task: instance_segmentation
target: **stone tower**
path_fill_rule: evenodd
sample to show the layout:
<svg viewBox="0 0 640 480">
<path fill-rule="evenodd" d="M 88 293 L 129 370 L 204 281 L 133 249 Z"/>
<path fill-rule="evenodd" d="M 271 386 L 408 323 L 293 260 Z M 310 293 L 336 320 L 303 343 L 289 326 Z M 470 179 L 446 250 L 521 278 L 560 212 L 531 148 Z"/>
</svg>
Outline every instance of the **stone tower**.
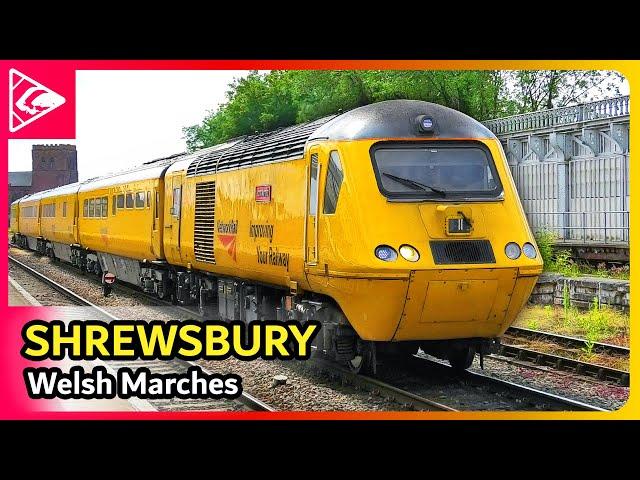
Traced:
<svg viewBox="0 0 640 480">
<path fill-rule="evenodd" d="M 32 182 L 31 191 L 36 192 L 76 182 L 78 181 L 77 156 L 76 146 L 65 144 L 48 144 L 46 145 L 33 145 L 32 150 Z"/>
</svg>

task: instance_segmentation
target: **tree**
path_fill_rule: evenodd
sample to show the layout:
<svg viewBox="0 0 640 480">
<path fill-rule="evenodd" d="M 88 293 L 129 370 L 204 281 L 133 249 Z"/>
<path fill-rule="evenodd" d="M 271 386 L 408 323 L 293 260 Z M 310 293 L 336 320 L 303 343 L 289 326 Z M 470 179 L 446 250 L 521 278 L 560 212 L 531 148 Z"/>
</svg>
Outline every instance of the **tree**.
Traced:
<svg viewBox="0 0 640 480">
<path fill-rule="evenodd" d="M 580 70 L 522 70 L 520 71 L 505 72 L 506 81 L 512 86 L 508 92 L 511 101 L 515 106 L 518 114 L 545 109 L 562 107 L 591 100 L 596 97 L 620 95 L 619 85 L 623 77 L 615 71 Z"/>
<path fill-rule="evenodd" d="M 619 75 L 613 72 L 568 70 L 564 71 L 428 70 L 276 70 L 264 75 L 254 71 L 244 78 L 236 79 L 230 84 L 226 96 L 228 100 L 215 111 L 209 113 L 201 124 L 183 128 L 188 148 L 192 150 L 217 144 L 239 136 L 252 134 L 312 120 L 374 102 L 401 98 L 423 100 L 451 107 L 480 120 L 572 104 L 605 92 L 618 93 Z"/>
</svg>

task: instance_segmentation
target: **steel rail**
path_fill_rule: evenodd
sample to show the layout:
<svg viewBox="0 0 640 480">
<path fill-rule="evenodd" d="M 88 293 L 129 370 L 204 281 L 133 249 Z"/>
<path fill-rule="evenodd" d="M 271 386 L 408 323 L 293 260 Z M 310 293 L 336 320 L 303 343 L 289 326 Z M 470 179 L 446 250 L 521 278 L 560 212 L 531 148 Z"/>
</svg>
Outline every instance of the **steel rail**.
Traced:
<svg viewBox="0 0 640 480">
<path fill-rule="evenodd" d="M 483 384 L 492 384 L 515 393 L 524 394 L 538 399 L 544 401 L 555 403 L 569 407 L 573 411 L 595 411 L 604 412 L 608 410 L 563 396 L 547 392 L 499 378 L 467 370 L 459 374 L 461 378 L 470 380 L 476 383 Z M 444 369 L 449 369 L 453 374 L 453 368 L 443 363 L 439 362 L 418 354 L 412 357 L 434 365 L 438 365 Z"/>
</svg>

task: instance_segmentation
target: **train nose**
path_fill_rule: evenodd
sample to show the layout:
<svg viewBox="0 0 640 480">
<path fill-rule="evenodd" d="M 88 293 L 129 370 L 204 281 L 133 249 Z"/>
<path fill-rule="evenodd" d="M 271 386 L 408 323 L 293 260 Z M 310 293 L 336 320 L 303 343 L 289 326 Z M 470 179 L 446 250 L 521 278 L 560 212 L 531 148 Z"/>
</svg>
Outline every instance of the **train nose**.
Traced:
<svg viewBox="0 0 640 480">
<path fill-rule="evenodd" d="M 395 341 L 414 339 L 444 339 L 474 337 L 495 337 L 504 330 L 503 326 L 518 273 L 516 268 L 484 269 L 439 270 L 433 271 L 412 271 L 406 300 L 400 324 L 394 337 Z"/>
</svg>

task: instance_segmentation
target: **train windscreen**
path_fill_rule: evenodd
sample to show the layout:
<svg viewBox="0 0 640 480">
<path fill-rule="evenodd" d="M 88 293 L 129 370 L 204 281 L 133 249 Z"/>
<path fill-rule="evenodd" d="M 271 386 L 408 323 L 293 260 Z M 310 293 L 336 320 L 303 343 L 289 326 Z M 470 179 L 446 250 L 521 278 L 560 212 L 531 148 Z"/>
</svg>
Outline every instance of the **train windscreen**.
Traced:
<svg viewBox="0 0 640 480">
<path fill-rule="evenodd" d="M 383 194 L 391 198 L 432 197 L 436 198 L 459 197 L 497 197 L 503 190 L 489 150 L 477 143 L 456 145 L 451 143 L 439 144 L 434 143 L 428 145 L 402 144 L 379 144 L 371 150 L 378 183 Z"/>
</svg>

